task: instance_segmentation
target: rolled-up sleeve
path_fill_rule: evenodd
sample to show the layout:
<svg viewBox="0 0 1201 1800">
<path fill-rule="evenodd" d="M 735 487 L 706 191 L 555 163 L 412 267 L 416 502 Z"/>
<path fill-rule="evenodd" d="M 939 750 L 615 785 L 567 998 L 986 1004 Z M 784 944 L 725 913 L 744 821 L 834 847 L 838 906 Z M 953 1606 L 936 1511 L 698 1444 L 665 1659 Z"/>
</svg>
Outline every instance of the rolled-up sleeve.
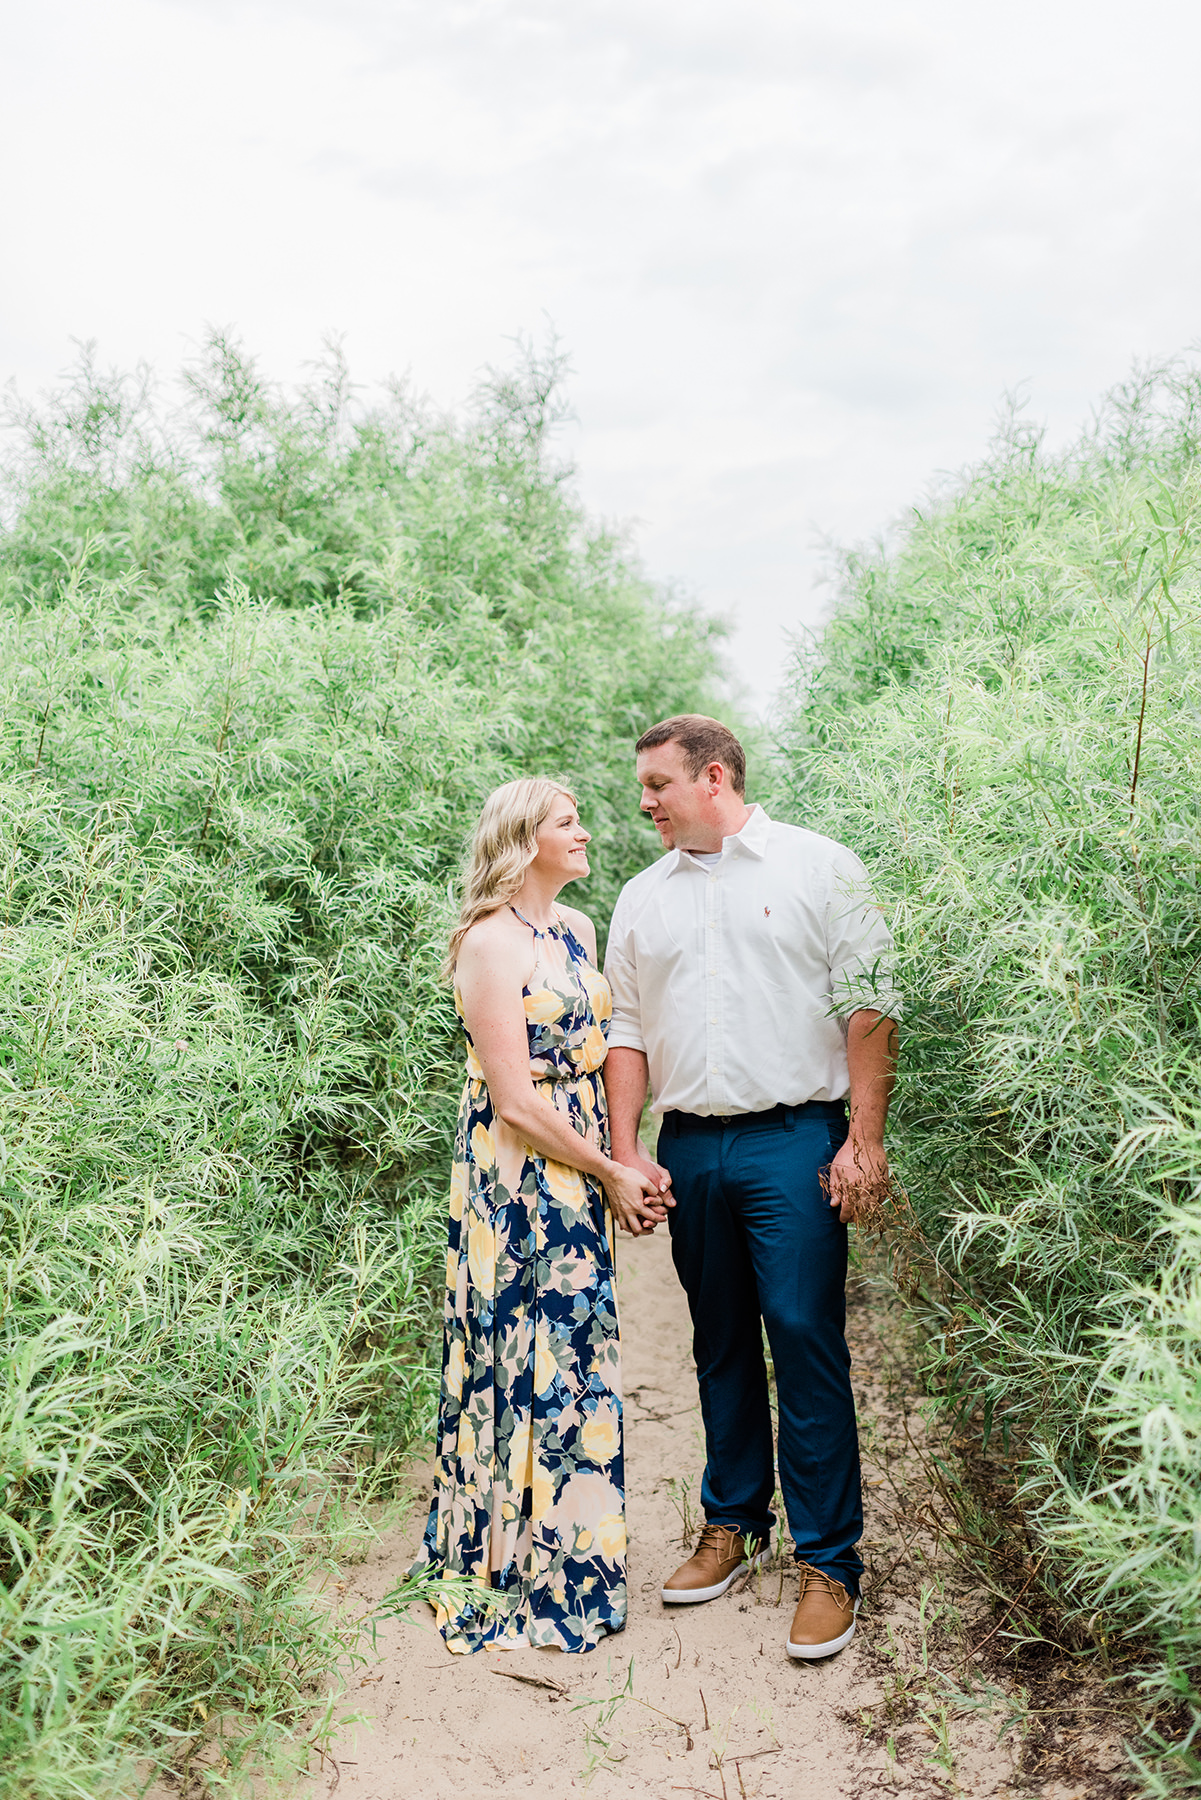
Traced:
<svg viewBox="0 0 1201 1800">
<path fill-rule="evenodd" d="M 642 1026 L 636 955 L 632 939 L 632 922 L 628 905 L 620 897 L 611 922 L 603 971 L 612 991 L 613 1011 L 607 1037 L 609 1048 L 629 1048 L 646 1052 Z"/>
<path fill-rule="evenodd" d="M 894 981 L 892 938 L 872 891 L 867 870 L 854 853 L 840 846 L 831 868 L 831 884 L 826 906 L 826 934 L 832 996 L 831 1010 L 844 1020 L 857 1010 L 872 1009 L 895 1019 L 901 1018 L 901 998 Z"/>
</svg>

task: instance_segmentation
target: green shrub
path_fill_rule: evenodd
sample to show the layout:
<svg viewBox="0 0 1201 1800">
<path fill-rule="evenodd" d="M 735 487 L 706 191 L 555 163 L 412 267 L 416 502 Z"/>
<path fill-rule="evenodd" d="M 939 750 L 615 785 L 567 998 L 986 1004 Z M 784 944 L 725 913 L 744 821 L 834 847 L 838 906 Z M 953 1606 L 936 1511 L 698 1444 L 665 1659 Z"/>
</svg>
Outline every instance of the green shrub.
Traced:
<svg viewBox="0 0 1201 1800">
<path fill-rule="evenodd" d="M 138 392 L 85 363 L 68 393 L 25 420 L 0 548 L 0 1336 L 12 1374 L 0 1411 L 0 1794 L 32 1800 L 128 1791 L 133 1758 L 154 1762 L 216 1715 L 237 1715 L 245 1732 L 297 1722 L 347 1639 L 312 1593 L 312 1561 L 346 1532 L 430 1411 L 439 1328 L 442 1207 L 462 1059 L 451 1003 L 438 974 L 465 835 L 484 792 L 513 773 L 551 769 L 575 780 L 597 840 L 599 878 L 583 901 L 602 916 L 619 883 L 652 853 L 630 787 L 629 739 L 661 712 L 702 703 L 716 665 L 710 625 L 661 601 L 610 539 L 590 529 L 547 447 L 555 370 L 535 360 L 490 384 L 465 424 L 404 411 L 354 414 L 339 370 L 316 392 L 288 400 L 220 342 L 193 387 L 188 430 L 137 405 Z"/>
<path fill-rule="evenodd" d="M 854 844 L 869 862 L 894 925 L 907 1012 L 896 1114 L 896 1159 L 912 1202 L 921 1271 L 919 1303 L 933 1338 L 935 1382 L 965 1428 L 1002 1433 L 1022 1460 L 1048 1578 L 1080 1619 L 1153 1636 L 1162 1647 L 1161 1690 L 1196 1696 L 1201 1649 L 1201 1443 L 1197 1405 L 1197 1290 L 1201 1180 L 1196 1093 L 1201 1047 L 1201 481 L 1195 433 L 1201 376 L 1177 365 L 1145 373 L 1114 396 L 1085 440 L 1057 457 L 1011 417 L 987 460 L 900 529 L 894 547 L 847 562 L 842 602 L 823 637 L 799 656 L 783 736 L 782 781 L 793 816 Z M 1169 1756 L 1155 1780 L 1175 1781 Z"/>
</svg>

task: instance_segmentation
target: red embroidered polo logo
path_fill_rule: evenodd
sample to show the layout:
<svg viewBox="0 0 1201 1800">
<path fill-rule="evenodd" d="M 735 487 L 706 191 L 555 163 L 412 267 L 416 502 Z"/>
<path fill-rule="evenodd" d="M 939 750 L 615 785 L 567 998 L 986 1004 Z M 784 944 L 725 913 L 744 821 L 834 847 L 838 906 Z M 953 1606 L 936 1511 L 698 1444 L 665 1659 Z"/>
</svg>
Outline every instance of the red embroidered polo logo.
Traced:
<svg viewBox="0 0 1201 1800">
<path fill-rule="evenodd" d="M 769 918 L 771 910 L 770 907 L 764 906 L 764 916 Z"/>
</svg>

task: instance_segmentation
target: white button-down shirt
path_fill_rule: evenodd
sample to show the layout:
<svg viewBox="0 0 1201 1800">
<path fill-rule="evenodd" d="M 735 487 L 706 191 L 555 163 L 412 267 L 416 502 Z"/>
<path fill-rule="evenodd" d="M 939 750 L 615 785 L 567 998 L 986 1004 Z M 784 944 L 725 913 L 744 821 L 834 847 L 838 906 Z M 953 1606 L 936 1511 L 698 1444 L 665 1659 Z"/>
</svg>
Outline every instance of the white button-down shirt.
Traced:
<svg viewBox="0 0 1201 1800">
<path fill-rule="evenodd" d="M 892 943 L 861 862 L 850 850 L 816 833 L 771 821 L 756 805 L 740 833 L 724 840 L 720 861 L 711 867 L 676 849 L 624 885 L 612 919 L 604 970 L 614 993 L 609 1045 L 646 1052 L 655 1113 L 676 1109 L 698 1115 L 729 1115 L 845 1097 L 849 1090 L 845 1020 L 865 1006 L 899 1017 L 898 1001 L 887 972 Z"/>
</svg>

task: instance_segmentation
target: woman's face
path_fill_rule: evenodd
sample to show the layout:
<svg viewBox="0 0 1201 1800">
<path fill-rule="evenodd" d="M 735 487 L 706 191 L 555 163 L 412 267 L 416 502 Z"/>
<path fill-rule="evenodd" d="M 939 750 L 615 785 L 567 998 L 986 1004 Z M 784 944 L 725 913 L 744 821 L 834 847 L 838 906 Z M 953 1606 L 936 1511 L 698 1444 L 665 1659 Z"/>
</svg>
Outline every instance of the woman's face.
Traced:
<svg viewBox="0 0 1201 1800">
<path fill-rule="evenodd" d="M 563 882 L 587 876 L 590 872 L 586 849 L 591 836 L 582 826 L 575 803 L 564 795 L 557 798 L 545 820 L 536 833 L 537 851 L 533 865 L 545 874 L 558 876 Z"/>
</svg>

